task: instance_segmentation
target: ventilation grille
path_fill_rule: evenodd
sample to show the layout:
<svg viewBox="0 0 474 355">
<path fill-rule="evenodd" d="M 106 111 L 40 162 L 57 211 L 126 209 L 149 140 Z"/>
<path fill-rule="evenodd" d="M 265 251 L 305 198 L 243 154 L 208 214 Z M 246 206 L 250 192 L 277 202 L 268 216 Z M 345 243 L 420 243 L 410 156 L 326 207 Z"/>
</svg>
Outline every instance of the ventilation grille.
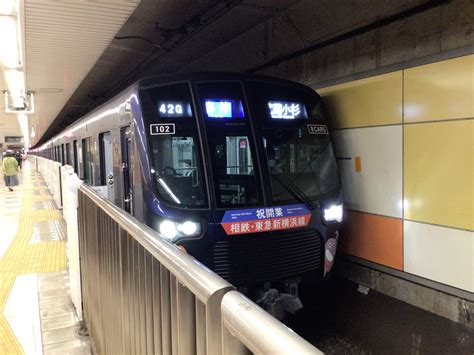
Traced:
<svg viewBox="0 0 474 355">
<path fill-rule="evenodd" d="M 322 244 L 321 237 L 314 231 L 297 231 L 274 233 L 267 235 L 258 234 L 249 236 L 230 237 L 225 240 L 216 242 L 209 258 L 211 268 L 222 277 L 236 286 L 248 285 L 271 281 L 275 281 L 294 276 L 310 271 L 322 270 Z"/>
</svg>

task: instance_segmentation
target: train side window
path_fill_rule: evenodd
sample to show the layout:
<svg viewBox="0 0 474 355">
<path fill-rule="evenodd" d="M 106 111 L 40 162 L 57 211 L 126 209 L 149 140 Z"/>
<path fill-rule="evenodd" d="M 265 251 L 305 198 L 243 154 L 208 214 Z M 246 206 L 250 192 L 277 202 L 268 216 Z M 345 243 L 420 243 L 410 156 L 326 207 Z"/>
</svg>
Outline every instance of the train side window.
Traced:
<svg viewBox="0 0 474 355">
<path fill-rule="evenodd" d="M 100 186 L 107 186 L 107 195 L 110 200 L 114 200 L 114 188 L 113 159 L 112 140 L 110 132 L 106 132 L 99 134 L 99 142 L 100 164 Z"/>
<path fill-rule="evenodd" d="M 79 171 L 78 156 L 78 141 L 76 140 L 74 140 L 73 145 L 73 161 L 74 169 L 75 173 L 79 175 Z"/>
<path fill-rule="evenodd" d="M 91 178 L 91 163 L 92 165 L 91 153 L 90 138 L 87 138 L 82 140 L 83 167 L 84 177 L 83 175 L 84 181 L 88 184 L 92 185 Z"/>
<path fill-rule="evenodd" d="M 61 161 L 62 165 L 65 165 L 66 164 L 65 153 L 65 146 L 63 143 L 61 146 Z"/>
<path fill-rule="evenodd" d="M 70 153 L 70 143 L 66 143 L 65 146 L 65 151 L 66 159 L 65 163 L 69 165 L 71 164 Z"/>
<path fill-rule="evenodd" d="M 104 132 L 99 134 L 99 145 L 100 167 L 100 175 L 99 177 L 100 185 L 104 186 L 107 185 L 107 176 L 111 173 L 112 167 L 112 159 L 111 140 L 111 136 L 110 132 Z"/>
</svg>

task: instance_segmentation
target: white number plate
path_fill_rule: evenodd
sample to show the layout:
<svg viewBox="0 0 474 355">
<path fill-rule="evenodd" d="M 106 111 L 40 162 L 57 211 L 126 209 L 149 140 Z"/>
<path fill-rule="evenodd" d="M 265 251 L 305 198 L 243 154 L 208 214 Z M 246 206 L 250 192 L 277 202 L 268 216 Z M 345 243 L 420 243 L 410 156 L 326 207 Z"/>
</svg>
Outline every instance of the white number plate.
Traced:
<svg viewBox="0 0 474 355">
<path fill-rule="evenodd" d="M 327 135 L 328 133 L 328 129 L 326 125 L 314 124 L 308 124 L 307 126 L 309 134 L 320 134 Z"/>
<path fill-rule="evenodd" d="M 165 124 L 151 124 L 150 127 L 150 135 L 174 135 L 175 133 L 175 124 L 173 123 L 169 123 Z"/>
</svg>

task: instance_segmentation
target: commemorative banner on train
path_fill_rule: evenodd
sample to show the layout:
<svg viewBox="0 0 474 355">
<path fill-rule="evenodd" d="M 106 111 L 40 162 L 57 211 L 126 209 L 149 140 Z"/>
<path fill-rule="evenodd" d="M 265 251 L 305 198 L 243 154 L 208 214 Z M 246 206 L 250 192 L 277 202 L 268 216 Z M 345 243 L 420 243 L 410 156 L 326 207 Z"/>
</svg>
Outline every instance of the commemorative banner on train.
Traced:
<svg viewBox="0 0 474 355">
<path fill-rule="evenodd" d="M 233 235 L 264 232 L 291 229 L 304 227 L 309 224 L 311 213 L 305 205 L 301 204 L 296 204 L 292 205 L 280 206 L 272 207 L 247 209 L 226 211 L 221 221 L 221 224 L 227 235 Z"/>
</svg>

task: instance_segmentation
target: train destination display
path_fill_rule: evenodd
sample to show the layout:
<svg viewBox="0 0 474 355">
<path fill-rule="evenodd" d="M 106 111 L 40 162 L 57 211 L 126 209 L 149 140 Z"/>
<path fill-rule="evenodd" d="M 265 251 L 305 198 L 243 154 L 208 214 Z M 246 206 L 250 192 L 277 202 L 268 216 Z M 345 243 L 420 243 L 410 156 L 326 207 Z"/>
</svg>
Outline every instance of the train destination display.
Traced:
<svg viewBox="0 0 474 355">
<path fill-rule="evenodd" d="M 205 108 L 207 117 L 212 118 L 221 118 L 228 119 L 237 118 L 241 118 L 245 117 L 241 100 L 223 99 L 206 99 L 205 102 Z"/>
<path fill-rule="evenodd" d="M 304 104 L 299 102 L 277 101 L 269 101 L 268 104 L 270 115 L 272 119 L 308 119 L 307 113 Z"/>
</svg>

